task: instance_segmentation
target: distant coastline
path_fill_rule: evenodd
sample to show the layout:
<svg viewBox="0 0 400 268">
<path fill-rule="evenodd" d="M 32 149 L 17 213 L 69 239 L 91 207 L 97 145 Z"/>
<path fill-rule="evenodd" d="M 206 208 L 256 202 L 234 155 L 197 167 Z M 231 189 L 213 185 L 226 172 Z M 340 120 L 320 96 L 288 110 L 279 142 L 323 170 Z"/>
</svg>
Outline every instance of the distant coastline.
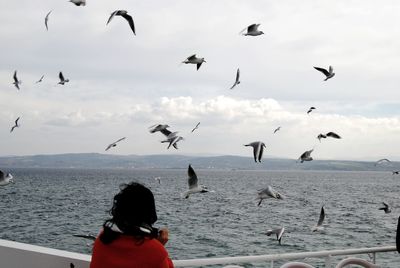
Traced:
<svg viewBox="0 0 400 268">
<path fill-rule="evenodd" d="M 190 163 L 198 168 L 207 169 L 242 170 L 326 170 L 349 171 L 391 171 L 400 169 L 400 162 L 393 162 L 388 164 L 375 166 L 374 162 L 362 161 L 332 160 L 316 160 L 305 163 L 297 163 L 295 159 L 265 158 L 262 163 L 254 163 L 252 157 L 234 156 L 230 155 L 224 156 L 196 156 L 174 155 L 116 155 L 93 153 L 78 153 L 74 154 L 35 155 L 29 156 L 8 156 L 0 157 L 0 168 L 94 168 L 99 169 L 103 168 L 146 169 L 162 168 L 167 169 L 175 169 L 185 168 Z"/>
</svg>

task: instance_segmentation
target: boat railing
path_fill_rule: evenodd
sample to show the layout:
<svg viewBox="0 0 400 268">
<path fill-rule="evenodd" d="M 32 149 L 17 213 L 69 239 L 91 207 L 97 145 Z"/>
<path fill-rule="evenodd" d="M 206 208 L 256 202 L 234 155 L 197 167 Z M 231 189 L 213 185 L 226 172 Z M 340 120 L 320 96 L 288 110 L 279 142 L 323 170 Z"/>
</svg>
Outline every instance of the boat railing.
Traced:
<svg viewBox="0 0 400 268">
<path fill-rule="evenodd" d="M 0 267 L 15 268 L 25 267 L 36 268 L 55 268 L 62 267 L 67 268 L 71 267 L 80 268 L 89 268 L 91 255 L 76 253 L 60 250 L 0 239 Z M 267 267 L 274 268 L 274 263 L 278 262 L 296 260 L 304 260 L 310 258 L 317 258 L 325 260 L 325 268 L 334 268 L 333 257 L 338 256 L 344 256 L 364 254 L 368 254 L 372 262 L 376 263 L 376 253 L 391 252 L 397 251 L 395 246 L 380 246 L 382 247 L 360 248 L 352 249 L 330 250 L 295 253 L 270 254 L 266 255 L 248 256 L 223 257 L 217 258 L 205 258 L 182 260 L 173 260 L 175 267 L 186 267 L 213 266 L 222 267 L 229 264 L 233 264 L 238 265 L 250 263 L 266 263 Z"/>
</svg>

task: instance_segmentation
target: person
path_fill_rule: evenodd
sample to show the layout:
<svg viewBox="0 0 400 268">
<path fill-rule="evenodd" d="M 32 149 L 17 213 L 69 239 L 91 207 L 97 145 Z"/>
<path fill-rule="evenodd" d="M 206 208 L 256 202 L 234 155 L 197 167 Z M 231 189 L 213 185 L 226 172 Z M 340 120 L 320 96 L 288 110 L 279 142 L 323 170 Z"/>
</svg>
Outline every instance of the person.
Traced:
<svg viewBox="0 0 400 268">
<path fill-rule="evenodd" d="M 164 246 L 168 240 L 168 230 L 165 228 L 158 230 L 152 226 L 157 220 L 157 215 L 153 193 L 147 188 L 140 183 L 133 182 L 122 186 L 120 192 L 114 196 L 113 205 L 110 211 L 112 218 L 105 221 L 103 225 L 103 229 L 94 242 L 90 268 L 173 268 L 173 264 Z"/>
</svg>

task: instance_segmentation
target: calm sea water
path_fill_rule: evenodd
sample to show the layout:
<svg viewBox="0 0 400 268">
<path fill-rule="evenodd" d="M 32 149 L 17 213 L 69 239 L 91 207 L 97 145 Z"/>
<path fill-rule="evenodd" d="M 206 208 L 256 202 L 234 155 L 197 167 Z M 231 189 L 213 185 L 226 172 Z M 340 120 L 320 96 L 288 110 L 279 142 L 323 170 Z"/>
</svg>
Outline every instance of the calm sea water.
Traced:
<svg viewBox="0 0 400 268">
<path fill-rule="evenodd" d="M 155 226 L 170 228 L 170 240 L 166 247 L 173 259 L 180 259 L 282 253 L 395 245 L 397 218 L 400 214 L 400 177 L 392 176 L 390 172 L 353 172 L 235 171 L 202 170 L 193 165 L 200 182 L 215 192 L 194 195 L 185 200 L 179 195 L 187 189 L 187 170 L 88 170 L 66 169 L 20 169 L 6 170 L 14 174 L 15 183 L 0 188 L 0 238 L 76 252 L 90 254 L 91 250 L 87 240 L 71 236 L 75 234 L 97 234 L 110 209 L 113 197 L 119 190 L 119 184 L 137 180 L 152 189 L 155 196 L 159 219 Z M 255 199 L 257 190 L 270 185 L 287 197 L 283 200 L 264 200 L 259 208 Z M 379 253 L 376 260 L 386 267 L 400 268 L 400 255 L 396 253 Z M 309 229 L 317 222 L 322 204 L 326 212 L 325 232 L 313 233 Z M 278 244 L 274 237 L 265 236 L 266 229 L 284 226 L 287 230 L 282 239 L 282 245 Z M 386 214 L 379 210 L 382 200 L 392 204 L 392 213 Z M 321 261 L 313 259 L 309 263 L 318 266 Z M 249 264 L 245 267 L 266 267 L 259 264 Z M 154 177 L 161 177 L 161 185 L 156 181 Z"/>
</svg>

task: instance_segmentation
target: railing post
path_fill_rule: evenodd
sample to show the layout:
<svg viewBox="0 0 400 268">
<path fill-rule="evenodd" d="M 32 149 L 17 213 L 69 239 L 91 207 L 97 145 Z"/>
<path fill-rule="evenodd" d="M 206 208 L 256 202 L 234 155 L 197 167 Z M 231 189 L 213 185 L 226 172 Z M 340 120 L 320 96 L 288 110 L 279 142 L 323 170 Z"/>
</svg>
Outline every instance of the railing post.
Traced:
<svg viewBox="0 0 400 268">
<path fill-rule="evenodd" d="M 371 253 L 373 254 L 372 260 L 375 265 L 376 263 L 376 252 Z"/>
<path fill-rule="evenodd" d="M 327 255 L 325 259 L 325 268 L 331 268 L 331 255 Z"/>
<path fill-rule="evenodd" d="M 271 260 L 270 267 L 273 268 L 274 266 L 274 262 L 275 261 Z"/>
</svg>

